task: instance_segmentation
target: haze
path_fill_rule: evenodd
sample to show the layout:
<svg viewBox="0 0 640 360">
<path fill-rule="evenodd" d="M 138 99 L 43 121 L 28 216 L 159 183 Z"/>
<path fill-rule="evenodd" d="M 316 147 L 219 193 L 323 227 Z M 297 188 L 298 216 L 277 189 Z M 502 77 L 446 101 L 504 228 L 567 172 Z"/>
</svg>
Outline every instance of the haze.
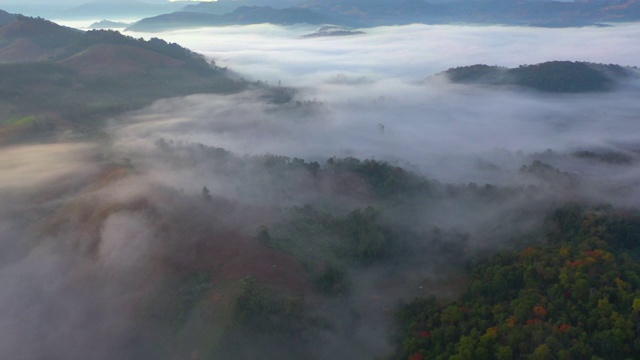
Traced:
<svg viewBox="0 0 640 360">
<path fill-rule="evenodd" d="M 303 109 L 272 106 L 256 100 L 252 94 L 227 97 L 205 95 L 159 102 L 152 108 L 122 122 L 136 124 L 121 130 L 122 136 L 148 136 L 152 140 L 162 137 L 221 147 L 242 154 L 279 154 L 321 161 L 333 155 L 388 160 L 409 165 L 424 174 L 445 181 L 504 182 L 494 175 L 474 171 L 478 162 L 501 162 L 495 153 L 540 152 L 550 149 L 564 153 L 578 150 L 627 147 L 634 143 L 639 123 L 633 120 L 640 107 L 633 99 L 638 95 L 637 83 L 627 83 L 614 93 L 571 95 L 549 95 L 512 89 L 454 85 L 433 75 L 452 67 L 479 63 L 512 66 L 555 59 L 636 65 L 629 60 L 640 58 L 640 49 L 635 40 L 640 31 L 636 26 L 626 25 L 606 28 L 550 29 L 492 26 L 483 27 L 414 25 L 371 29 L 367 34 L 345 38 L 299 39 L 299 35 L 312 31 L 309 27 L 288 28 L 260 25 L 162 33 L 161 37 L 201 52 L 252 80 L 264 80 L 274 85 L 293 86 L 301 90 L 297 101 L 314 101 Z M 503 170 L 516 171 L 523 160 L 510 157 Z"/>
</svg>

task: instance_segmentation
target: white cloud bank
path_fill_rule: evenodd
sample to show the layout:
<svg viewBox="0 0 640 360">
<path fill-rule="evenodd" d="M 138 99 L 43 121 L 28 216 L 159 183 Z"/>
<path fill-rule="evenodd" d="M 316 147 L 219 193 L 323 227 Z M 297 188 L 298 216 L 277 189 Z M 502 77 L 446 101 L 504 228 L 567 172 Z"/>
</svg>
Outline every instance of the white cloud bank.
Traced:
<svg viewBox="0 0 640 360">
<path fill-rule="evenodd" d="M 635 39 L 640 38 L 640 28 L 630 25 L 561 29 L 490 26 L 416 25 L 368 29 L 365 35 L 300 40 L 299 36 L 314 30 L 308 27 L 285 28 L 271 25 L 255 25 L 166 32 L 159 36 L 204 54 L 252 79 L 260 79 L 301 89 L 299 100 L 316 100 L 322 104 L 306 112 L 298 108 L 278 107 L 256 100 L 253 93 L 229 96 L 203 95 L 160 102 L 125 122 L 131 125 L 118 132 L 123 138 L 140 137 L 177 139 L 225 148 L 241 154 L 274 153 L 321 161 L 332 155 L 380 159 L 412 164 L 423 173 L 445 181 L 497 181 L 496 177 L 479 174 L 473 169 L 478 162 L 502 162 L 498 150 L 529 153 L 552 149 L 565 152 L 596 148 L 621 148 L 637 142 L 635 134 L 640 133 L 638 87 L 632 84 L 613 93 L 603 94 L 553 95 L 499 88 L 453 85 L 440 80 L 425 78 L 452 67 L 481 63 L 511 67 L 553 60 L 568 60 L 637 65 L 629 62 L 640 58 L 640 47 Z M 504 166 L 517 170 L 523 160 L 511 158 Z"/>
<path fill-rule="evenodd" d="M 632 23 L 606 27 L 593 27 L 558 29 L 498 26 L 417 25 L 363 29 L 367 34 L 357 36 L 298 39 L 300 35 L 312 32 L 316 29 L 309 26 L 287 28 L 271 25 L 236 26 L 175 31 L 156 34 L 129 33 L 133 36 L 158 36 L 214 58 L 222 65 L 229 66 L 244 75 L 273 82 L 280 80 L 286 85 L 295 86 L 316 84 L 318 80 L 340 73 L 349 75 L 366 76 L 378 79 L 399 78 L 406 81 L 415 81 L 453 67 L 481 63 L 511 67 L 554 60 L 574 60 L 637 66 L 640 58 L 640 46 L 637 41 L 640 36 L 640 28 Z"/>
</svg>

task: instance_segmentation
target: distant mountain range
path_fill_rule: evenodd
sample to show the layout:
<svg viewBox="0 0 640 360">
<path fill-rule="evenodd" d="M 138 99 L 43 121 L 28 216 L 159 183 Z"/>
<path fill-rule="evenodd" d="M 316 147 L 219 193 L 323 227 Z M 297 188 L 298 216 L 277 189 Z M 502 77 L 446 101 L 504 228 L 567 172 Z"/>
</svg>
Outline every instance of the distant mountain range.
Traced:
<svg viewBox="0 0 640 360">
<path fill-rule="evenodd" d="M 86 32 L 62 26 L 40 18 L 33 18 L 17 15 L 14 20 L 0 27 L 0 144 L 7 142 L 5 134 L 37 129 L 41 130 L 58 127 L 77 130 L 94 128 L 100 120 L 126 110 L 139 108 L 161 98 L 199 93 L 236 91 L 244 87 L 244 83 L 230 79 L 225 69 L 217 67 L 201 56 L 176 44 L 171 44 L 156 38 L 147 41 L 125 36 L 116 31 L 94 30 Z"/>
<path fill-rule="evenodd" d="M 434 24 L 455 23 L 500 24 L 554 27 L 566 27 L 596 25 L 611 22 L 627 22 L 640 20 L 640 2 L 633 0 L 605 0 L 568 2 L 529 0 L 518 1 L 504 0 L 488 0 L 484 1 L 466 0 L 450 2 L 431 3 L 423 0 L 402 0 L 398 1 L 380 0 L 312 0 L 301 2 L 290 0 L 219 0 L 185 6 L 181 11 L 143 19 L 129 29 L 135 31 L 160 31 L 177 28 L 265 23 L 281 24 L 285 25 L 299 23 L 365 27 L 417 23 Z"/>
<path fill-rule="evenodd" d="M 201 2 L 188 5 L 183 7 L 181 11 L 194 12 L 201 12 L 221 15 L 231 12 L 240 7 L 247 6 L 266 6 L 278 9 L 293 7 L 299 4 L 300 2 L 296 0 L 221 0 L 210 2 Z"/>
<path fill-rule="evenodd" d="M 118 22 L 110 21 L 105 19 L 100 21 L 92 23 L 89 27 L 91 29 L 123 29 L 130 25 L 130 24 L 122 22 Z"/>
<path fill-rule="evenodd" d="M 338 24 L 346 26 L 354 25 L 353 21 L 346 19 L 340 19 L 325 15 L 305 9 L 299 8 L 276 9 L 268 6 L 243 6 L 237 8 L 231 12 L 220 15 L 215 13 L 182 11 L 153 17 L 140 20 L 126 29 L 131 31 L 152 32 L 162 31 L 174 29 L 211 26 L 242 25 L 268 23 L 283 25 L 289 25 L 302 23 L 322 25 L 323 24 Z"/>
<path fill-rule="evenodd" d="M 582 62 L 560 61 L 552 61 L 534 65 L 525 65 L 515 68 L 505 68 L 496 66 L 476 65 L 454 68 L 448 70 L 440 74 L 445 76 L 454 83 L 470 83 L 488 85 L 514 85 L 546 92 L 576 93 L 587 92 L 598 92 L 611 90 L 622 80 L 639 74 L 636 70 L 616 65 L 610 65 Z"/>
</svg>

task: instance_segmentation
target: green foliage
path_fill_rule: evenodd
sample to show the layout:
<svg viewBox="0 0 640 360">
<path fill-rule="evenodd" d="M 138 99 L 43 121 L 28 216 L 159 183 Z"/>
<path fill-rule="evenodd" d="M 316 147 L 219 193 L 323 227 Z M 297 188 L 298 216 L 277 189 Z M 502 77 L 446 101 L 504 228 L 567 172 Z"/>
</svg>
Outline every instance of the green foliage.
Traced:
<svg viewBox="0 0 640 360">
<path fill-rule="evenodd" d="M 107 44 L 122 45 L 145 49 L 167 56 L 171 58 L 183 61 L 187 63 L 187 67 L 204 75 L 222 71 L 220 69 L 212 66 L 200 55 L 175 43 L 168 43 L 161 39 L 154 37 L 148 40 L 140 38 L 136 39 L 130 36 L 126 36 L 115 30 L 91 30 L 84 33 L 82 37 L 72 46 L 73 52 L 78 52 L 96 44 Z"/>
<path fill-rule="evenodd" d="M 519 171 L 523 173 L 529 174 L 542 180 L 558 185 L 570 186 L 577 182 L 577 178 L 573 175 L 559 170 L 550 165 L 543 162 L 539 160 L 535 160 L 528 166 L 523 164 Z"/>
<path fill-rule="evenodd" d="M 43 124 L 58 123 L 60 118 L 71 121 L 75 130 L 89 131 L 99 126 L 104 118 L 126 111 L 143 107 L 158 99 L 200 93 L 227 93 L 239 91 L 248 86 L 244 82 L 232 80 L 226 76 L 226 70 L 209 63 L 200 55 L 178 45 L 156 38 L 148 40 L 131 38 L 115 31 L 99 30 L 85 32 L 61 26 L 43 19 L 18 16 L 18 21 L 5 32 L 4 39 L 9 42 L 24 38 L 33 41 L 49 54 L 49 61 L 12 64 L 0 64 L 0 119 L 22 118 L 33 113 Z M 172 58 L 183 65 L 175 67 L 157 66 L 135 73 L 120 73 L 108 70 L 111 65 L 117 70 L 118 64 L 105 63 L 105 74 L 82 74 L 73 69 L 73 65 L 62 65 L 64 60 L 86 51 L 99 44 L 109 44 L 126 46 L 149 51 Z"/>
<path fill-rule="evenodd" d="M 17 119 L 9 119 L 5 121 L 3 125 L 24 126 L 31 126 L 35 123 L 37 122 L 37 117 L 33 115 L 30 115 L 25 117 Z"/>
<path fill-rule="evenodd" d="M 53 49 L 65 46 L 72 42 L 77 40 L 82 36 L 83 32 L 79 30 L 68 27 L 62 26 L 48 20 L 38 17 L 34 18 L 21 15 L 17 15 L 16 19 L 19 25 L 6 32 L 5 37 L 8 39 L 13 39 L 21 37 L 29 37 L 38 45 L 46 49 Z"/>
<path fill-rule="evenodd" d="M 343 255 L 365 263 L 369 263 L 387 257 L 391 254 L 393 245 L 393 234 L 381 224 L 379 218 L 379 212 L 370 206 L 362 210 L 358 209 L 351 212 L 344 219 L 336 221 L 333 225 L 337 233 L 341 235 L 344 240 L 339 246 L 338 251 Z"/>
<path fill-rule="evenodd" d="M 192 311 L 198 302 L 208 293 L 211 286 L 211 274 L 207 272 L 199 272 L 191 272 L 181 279 L 176 288 L 176 327 L 179 328 L 187 321 Z"/>
<path fill-rule="evenodd" d="M 522 65 L 517 68 L 508 69 L 495 66 L 475 65 L 449 69 L 445 73 L 452 82 L 461 83 L 472 83 L 506 85 L 516 85 L 530 88 L 541 91 L 552 92 L 573 93 L 607 91 L 614 86 L 617 79 L 629 76 L 628 70 L 620 66 L 566 61 L 552 61 L 534 65 Z"/>
<path fill-rule="evenodd" d="M 399 246 L 398 237 L 393 229 L 384 223 L 378 210 L 372 207 L 368 207 L 351 211 L 343 216 L 337 216 L 322 212 L 309 205 L 302 207 L 294 207 L 291 211 L 292 219 L 275 230 L 273 235 L 269 233 L 268 241 L 269 245 L 294 254 L 312 267 L 319 263 L 323 270 L 318 275 L 323 283 L 331 279 L 340 280 L 340 292 L 344 290 L 343 278 L 344 274 L 330 266 L 326 268 L 326 263 L 345 262 L 355 265 L 368 265 L 388 259 L 394 255 Z M 265 239 L 263 228 L 258 234 L 261 239 Z M 321 285 L 323 292 L 333 286 Z"/>
<path fill-rule="evenodd" d="M 0 64 L 0 116 L 7 118 L 23 117 L 27 114 L 34 114 L 45 121 L 49 113 L 59 114 L 72 121 L 82 129 L 94 128 L 101 124 L 99 120 L 111 115 L 145 106 L 157 99 L 188 94 L 217 92 L 228 93 L 240 90 L 244 85 L 220 75 L 212 74 L 204 76 L 177 68 L 158 68 L 143 74 L 133 74 L 125 76 L 115 76 L 89 77 L 81 76 L 71 69 L 54 63 L 40 62 L 40 63 Z"/>
<path fill-rule="evenodd" d="M 587 63 L 581 62 L 559 61 L 554 61 L 528 66 L 523 66 L 510 70 L 510 73 L 514 75 L 516 79 L 515 84 L 528 87 L 538 90 L 552 92 L 577 92 L 604 91 L 609 89 L 613 84 L 613 79 L 609 77 L 606 73 Z M 617 73 L 619 66 L 610 65 L 613 71 Z"/>
<path fill-rule="evenodd" d="M 327 264 L 313 279 L 314 284 L 317 289 L 324 294 L 329 296 L 342 295 L 346 293 L 348 289 L 347 279 L 345 270 L 332 264 Z"/>
<path fill-rule="evenodd" d="M 579 359 L 593 357 L 611 359 L 640 358 L 639 330 L 636 325 L 639 320 L 640 264 L 621 251 L 634 246 L 628 241 L 621 241 L 621 237 L 640 239 L 640 235 L 637 231 L 638 215 L 622 214 L 607 209 L 592 213 L 575 207 L 558 210 L 550 220 L 551 228 L 554 232 L 550 243 L 526 248 L 518 252 L 507 251 L 473 265 L 469 286 L 458 302 L 439 305 L 434 298 L 417 300 L 403 307 L 398 313 L 398 321 L 404 333 L 399 344 L 398 359 L 418 354 L 430 359 L 493 359 L 497 358 L 558 359 Z"/>
<path fill-rule="evenodd" d="M 630 156 L 621 152 L 608 151 L 600 153 L 589 151 L 583 150 L 585 151 L 577 151 L 571 154 L 574 156 L 582 159 L 599 161 L 604 163 L 618 165 L 628 165 L 633 162 L 633 158 Z"/>
<path fill-rule="evenodd" d="M 471 82 L 491 82 L 498 76 L 501 71 L 505 71 L 507 69 L 496 66 L 492 66 L 481 64 L 474 65 L 452 68 L 446 71 L 446 73 L 450 81 L 458 83 Z"/>
<path fill-rule="evenodd" d="M 278 333 L 294 335 L 304 327 L 305 315 L 304 313 L 305 305 L 301 298 L 288 297 L 278 296 L 273 292 L 261 286 L 254 277 L 248 277 L 241 280 L 240 285 L 240 293 L 237 298 L 233 315 L 234 319 L 235 325 L 242 328 L 247 331 L 261 333 Z"/>
<path fill-rule="evenodd" d="M 380 197 L 386 197 L 403 194 L 409 195 L 419 191 L 423 191 L 428 189 L 430 184 L 416 175 L 406 171 L 400 167 L 392 165 L 386 162 L 371 160 L 362 160 L 350 157 L 342 159 L 330 158 L 327 162 L 327 168 L 336 172 L 351 172 L 356 174 L 362 178 L 370 187 L 373 192 Z"/>
</svg>

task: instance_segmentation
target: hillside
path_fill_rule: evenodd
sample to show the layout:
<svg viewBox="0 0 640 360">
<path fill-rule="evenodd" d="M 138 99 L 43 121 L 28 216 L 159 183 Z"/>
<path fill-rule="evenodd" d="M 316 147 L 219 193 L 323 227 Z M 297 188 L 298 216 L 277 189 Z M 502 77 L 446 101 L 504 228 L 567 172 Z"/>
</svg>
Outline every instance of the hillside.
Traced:
<svg viewBox="0 0 640 360">
<path fill-rule="evenodd" d="M 193 167 L 211 169 L 215 176 L 197 178 L 211 187 L 231 183 L 230 192 L 211 192 L 206 186 L 182 190 L 142 179 L 149 170 L 142 159 L 105 166 L 87 181 L 87 187 L 64 193 L 66 200 L 39 214 L 34 231 L 48 238 L 65 238 L 70 248 L 129 281 L 124 291 L 135 289 L 135 298 L 127 302 L 127 319 L 136 325 L 125 340 L 137 339 L 136 346 L 126 349 L 127 358 L 180 358 L 196 352 L 204 358 L 285 359 L 363 358 L 390 337 L 394 312 L 398 317 L 397 352 L 388 359 L 486 358 L 511 359 L 548 352 L 561 355 L 545 358 L 584 358 L 588 353 L 610 358 L 633 358 L 638 354 L 637 331 L 633 322 L 637 319 L 640 282 L 637 259 L 640 216 L 636 211 L 564 206 L 566 199 L 540 197 L 546 186 L 454 185 L 426 178 L 386 162 L 348 158 L 330 158 L 322 163 L 275 155 L 247 156 L 204 145 L 160 139 L 144 151 L 154 155 L 168 171 L 189 174 Z M 489 209 L 492 215 L 483 219 L 479 228 L 459 226 Z M 84 276 L 72 281 L 87 286 L 93 270 L 82 268 Z M 449 224 L 433 214 L 442 212 L 457 221 Z M 416 298 L 407 305 L 398 306 L 400 300 Z M 378 359 L 387 354 L 377 348 Z"/>
<path fill-rule="evenodd" d="M 18 15 L 15 21 L 4 26 L 0 27 L 0 63 L 44 61 L 53 60 L 65 55 L 69 47 L 79 41 L 82 37 L 82 32 L 72 28 L 61 26 L 49 21 L 39 18 L 30 18 Z"/>
<path fill-rule="evenodd" d="M 16 21 L 0 28 L 0 94 L 0 123 L 15 124 L 17 120 L 31 115 L 37 119 L 29 129 L 39 132 L 44 129 L 58 128 L 87 129 L 96 128 L 96 121 L 125 110 L 139 108 L 161 98 L 203 92 L 231 92 L 242 88 L 244 84 L 233 81 L 226 76 L 225 70 L 206 61 L 203 57 L 177 45 L 156 38 L 146 41 L 125 36 L 115 31 L 96 30 L 85 32 L 61 26 L 43 19 L 18 16 Z M 0 126 L 0 135 L 17 132 L 14 125 Z M 0 143 L 7 137 L 0 136 Z"/>
<path fill-rule="evenodd" d="M 5 11 L 1 10 L 0 11 L 0 26 L 6 25 L 7 24 L 15 20 L 16 18 L 16 16 Z"/>
<path fill-rule="evenodd" d="M 445 76 L 454 83 L 471 83 L 489 85 L 514 85 L 546 92 L 556 92 L 573 93 L 607 91 L 615 87 L 619 81 L 633 76 L 637 76 L 634 70 L 616 65 L 606 65 L 581 62 L 559 61 L 552 61 L 534 65 L 525 65 L 515 68 L 503 68 L 495 66 L 481 65 L 476 65 L 454 68 L 448 70 L 440 74 Z"/>
<path fill-rule="evenodd" d="M 639 329 L 636 325 L 640 317 L 640 265 L 637 260 L 640 218 L 637 213 L 619 213 L 609 209 L 585 209 L 576 207 L 559 208 L 548 220 L 551 230 L 548 243 L 524 248 L 519 251 L 506 251 L 483 260 L 473 266 L 469 283 L 461 298 L 457 302 L 443 303 L 433 298 L 417 299 L 404 307 L 397 316 L 404 335 L 398 343 L 399 349 L 396 359 L 481 359 L 485 358 L 506 359 L 522 358 L 541 359 L 576 359 L 580 358 L 625 359 L 640 357 Z"/>
</svg>

